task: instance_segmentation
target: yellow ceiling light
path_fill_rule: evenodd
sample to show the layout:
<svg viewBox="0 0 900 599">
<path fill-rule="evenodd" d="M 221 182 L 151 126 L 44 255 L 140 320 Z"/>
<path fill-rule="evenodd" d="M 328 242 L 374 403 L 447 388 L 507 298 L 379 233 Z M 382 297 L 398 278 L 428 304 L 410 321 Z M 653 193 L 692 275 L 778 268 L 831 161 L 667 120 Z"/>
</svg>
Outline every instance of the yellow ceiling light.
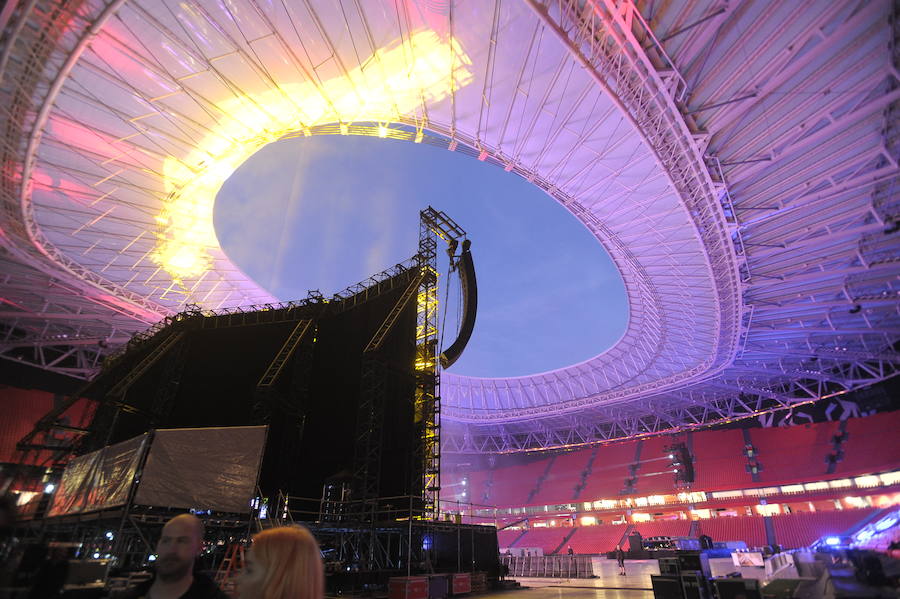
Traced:
<svg viewBox="0 0 900 599">
<path fill-rule="evenodd" d="M 219 247 L 213 224 L 213 209 L 216 195 L 224 182 L 241 164 L 261 147 L 295 131 L 309 132 L 312 126 L 338 122 L 344 127 L 353 122 L 392 122 L 417 113 L 427 103 L 439 101 L 472 81 L 471 62 L 454 39 L 443 40 L 431 31 L 418 31 L 404 40 L 381 49 L 346 76 L 328 80 L 320 85 L 311 82 L 291 83 L 257 94 L 228 99 L 216 104 L 221 117 L 215 127 L 184 159 L 167 157 L 164 164 L 164 182 L 167 195 L 162 211 L 154 218 L 158 225 L 153 260 L 177 282 L 198 277 L 212 267 L 212 250 Z M 388 135 L 384 124 L 374 134 Z"/>
</svg>

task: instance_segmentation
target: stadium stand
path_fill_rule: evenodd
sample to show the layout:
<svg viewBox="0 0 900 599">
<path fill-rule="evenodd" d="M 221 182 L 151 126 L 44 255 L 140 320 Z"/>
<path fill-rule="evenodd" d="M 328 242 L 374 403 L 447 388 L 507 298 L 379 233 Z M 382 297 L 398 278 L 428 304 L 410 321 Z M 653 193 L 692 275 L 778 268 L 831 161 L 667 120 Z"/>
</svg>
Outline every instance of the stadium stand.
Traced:
<svg viewBox="0 0 900 599">
<path fill-rule="evenodd" d="M 738 517 L 722 517 L 700 520 L 698 527 L 698 534 L 705 534 L 711 537 L 715 542 L 728 541 L 745 541 L 748 547 L 760 547 L 767 544 L 763 516 L 740 516 Z"/>
<path fill-rule="evenodd" d="M 600 447 L 586 481 L 586 487 L 579 496 L 580 500 L 591 501 L 603 498 L 616 498 L 624 486 L 624 482 L 628 475 L 628 467 L 633 461 L 635 450 L 635 441 Z"/>
<path fill-rule="evenodd" d="M 758 476 L 761 483 L 787 483 L 817 480 L 826 474 L 827 468 L 826 458 L 832 450 L 832 438 L 838 429 L 838 422 L 825 422 L 816 424 L 807 424 L 785 428 L 765 428 L 751 429 L 751 439 L 758 452 L 758 462 L 763 466 Z"/>
<path fill-rule="evenodd" d="M 695 475 L 694 488 L 705 490 L 725 490 L 749 487 L 754 484 L 746 468 L 747 459 L 743 453 L 744 443 L 741 430 L 728 430 L 699 432 L 692 435 Z"/>
<path fill-rule="evenodd" d="M 839 535 L 873 514 L 879 510 L 870 508 L 831 511 L 799 512 L 772 516 L 776 542 L 783 547 L 789 549 L 806 547 L 823 536 L 832 535 Z"/>
<path fill-rule="evenodd" d="M 493 483 L 491 491 L 491 503 L 500 507 L 528 505 L 534 503 L 527 500 L 538 484 L 539 479 L 546 469 L 547 460 L 539 460 L 531 463 L 495 469 L 493 476 Z"/>
<path fill-rule="evenodd" d="M 680 519 L 676 520 L 663 520 L 637 523 L 633 525 L 635 531 L 639 532 L 643 538 L 658 536 L 688 536 L 690 531 L 692 522 L 686 519 Z"/>
<path fill-rule="evenodd" d="M 16 443 L 32 429 L 35 422 L 54 407 L 54 394 L 43 391 L 4 386 L 0 386 L 0 433 L 0 462 L 15 463 L 21 459 L 21 453 L 16 450 Z M 93 403 L 81 399 L 66 415 L 63 423 L 75 426 L 82 426 L 86 424 L 93 410 Z M 47 452 L 30 452 L 29 463 L 35 460 L 39 462 L 48 456 Z M 61 442 L 70 435 L 61 432 L 56 435 Z"/>
<path fill-rule="evenodd" d="M 550 477 L 552 471 L 557 459 L 557 455 L 555 454 L 546 459 L 541 461 L 542 468 L 541 473 L 536 480 L 535 485 L 529 493 L 526 502 L 529 504 L 534 504 L 535 498 Z"/>
<path fill-rule="evenodd" d="M 467 486 L 466 497 L 471 503 L 489 505 L 493 505 L 491 494 L 493 488 L 491 483 L 492 477 L 492 471 L 488 470 L 474 471 L 468 474 L 468 482 Z M 457 496 L 461 494 L 461 488 L 456 488 L 459 489 Z"/>
<path fill-rule="evenodd" d="M 513 546 L 514 542 L 526 531 L 519 529 L 498 530 L 498 547 L 500 548 L 501 552 L 506 549 Z"/>
<path fill-rule="evenodd" d="M 566 503 L 573 501 L 576 486 L 580 483 L 582 472 L 586 466 L 591 452 L 590 450 L 581 450 L 558 455 L 551 471 L 530 503 L 534 505 L 552 505 Z"/>
<path fill-rule="evenodd" d="M 841 431 L 841 423 L 836 421 L 777 428 L 749 428 L 749 436 L 762 469 L 755 482 L 747 470 L 744 435 L 740 429 L 695 432 L 691 435 L 692 453 L 694 457 L 695 481 L 690 490 L 711 492 L 762 486 L 819 481 L 824 476 L 835 478 L 883 472 L 900 468 L 900 444 L 885 444 L 882 439 L 891 437 L 900 427 L 900 411 L 846 421 L 847 438 L 839 446 L 844 456 L 831 473 L 826 458 L 835 451 L 834 436 Z M 469 472 L 468 501 L 502 507 L 540 506 L 620 498 L 634 461 L 638 441 L 627 441 L 590 449 L 583 449 L 516 465 L 505 465 L 490 471 Z M 671 437 L 643 439 L 634 490 L 627 495 L 644 496 L 677 492 L 665 448 L 673 442 Z M 585 472 L 584 489 L 576 493 Z"/>
<path fill-rule="evenodd" d="M 569 540 L 567 544 L 572 546 L 575 552 L 581 554 L 605 553 L 613 550 L 617 544 L 621 544 L 630 525 L 624 524 L 588 526 L 577 528 L 574 534 Z"/>
<path fill-rule="evenodd" d="M 572 528 L 561 527 L 550 527 L 546 528 L 531 528 L 512 546 L 522 548 L 542 548 L 544 555 L 549 555 L 558 548 L 568 534 L 574 531 Z"/>
<path fill-rule="evenodd" d="M 49 393 L 39 392 L 6 387 L 2 389 L 3 397 L 2 408 L 4 416 L 0 421 L 0 462 L 14 462 L 17 458 L 17 453 L 15 449 L 16 442 L 31 430 L 34 422 L 52 408 L 53 395 Z"/>
<path fill-rule="evenodd" d="M 900 443 L 885 443 L 885 439 L 895 438 L 900 430 L 900 410 L 878 414 L 862 418 L 852 418 L 847 421 L 848 438 L 842 445 L 844 455 L 842 461 L 838 462 L 835 474 L 852 474 L 871 473 L 900 468 Z"/>
<path fill-rule="evenodd" d="M 645 439 L 642 444 L 639 465 L 636 475 L 636 481 L 633 495 L 647 495 L 667 493 L 671 493 L 675 488 L 671 464 L 666 447 L 674 442 L 670 436 Z"/>
</svg>

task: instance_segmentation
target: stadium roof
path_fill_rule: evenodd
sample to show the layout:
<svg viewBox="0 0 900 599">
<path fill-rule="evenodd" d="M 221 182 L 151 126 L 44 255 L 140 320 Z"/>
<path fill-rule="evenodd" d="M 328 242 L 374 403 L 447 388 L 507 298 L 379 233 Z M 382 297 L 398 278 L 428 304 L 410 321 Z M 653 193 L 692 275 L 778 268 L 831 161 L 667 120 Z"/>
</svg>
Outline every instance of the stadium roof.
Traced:
<svg viewBox="0 0 900 599">
<path fill-rule="evenodd" d="M 541 187 L 597 236 L 621 271 L 629 301 L 629 325 L 616 346 L 582 363 L 527 377 L 483 379 L 443 374 L 442 391 L 445 447 L 451 451 L 504 451 L 565 446 L 728 420 L 838 394 L 894 376 L 898 363 L 900 268 L 898 105 L 898 15 L 895 3 L 818 0 L 797 3 L 699 1 L 530 0 L 262 1 L 89 0 L 72 3 L 37 1 L 10 2 L 0 15 L 4 44 L 0 62 L 3 132 L 1 356 L 81 377 L 90 376 L 102 356 L 136 332 L 192 303 L 211 310 L 276 301 L 231 263 L 218 244 L 212 222 L 215 193 L 232 171 L 262 145 L 288 136 L 358 134 L 436 144 L 497 165 Z"/>
</svg>

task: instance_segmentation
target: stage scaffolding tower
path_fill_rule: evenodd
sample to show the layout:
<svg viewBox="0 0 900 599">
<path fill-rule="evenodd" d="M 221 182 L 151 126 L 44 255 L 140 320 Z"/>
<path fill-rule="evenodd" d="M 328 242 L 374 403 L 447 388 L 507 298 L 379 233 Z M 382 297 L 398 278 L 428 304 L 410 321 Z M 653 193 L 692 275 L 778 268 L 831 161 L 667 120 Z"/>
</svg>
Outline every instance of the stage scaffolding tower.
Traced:
<svg viewBox="0 0 900 599">
<path fill-rule="evenodd" d="M 417 299 L 416 355 L 416 389 L 415 394 L 416 422 L 423 428 L 417 458 L 422 473 L 423 503 L 423 517 L 429 519 L 439 519 L 440 490 L 441 434 L 441 418 L 438 328 L 438 291 L 437 238 L 447 242 L 450 248 L 451 259 L 460 239 L 465 237 L 465 231 L 444 213 L 429 206 L 420 212 L 419 248 L 416 259 L 421 279 Z"/>
<path fill-rule="evenodd" d="M 415 422 L 423 428 L 416 457 L 421 477 L 423 493 L 423 516 L 428 519 L 439 518 L 440 472 L 440 403 L 438 353 L 438 298 L 437 235 L 428 216 L 429 209 L 420 212 L 420 228 L 417 267 L 421 276 L 417 296 L 416 346 L 415 371 L 416 377 L 415 400 Z"/>
</svg>

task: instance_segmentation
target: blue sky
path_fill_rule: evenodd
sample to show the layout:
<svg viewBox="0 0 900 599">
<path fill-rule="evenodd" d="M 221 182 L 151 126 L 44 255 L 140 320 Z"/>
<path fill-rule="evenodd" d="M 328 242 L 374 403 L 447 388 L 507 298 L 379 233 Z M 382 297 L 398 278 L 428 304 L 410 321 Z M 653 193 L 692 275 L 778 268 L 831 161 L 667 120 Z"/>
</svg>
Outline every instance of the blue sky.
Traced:
<svg viewBox="0 0 900 599">
<path fill-rule="evenodd" d="M 549 196 L 517 176 L 458 153 L 422 144 L 374 137 L 346 136 L 318 136 L 278 141 L 261 149 L 230 177 L 217 196 L 214 219 L 220 244 L 237 266 L 281 300 L 304 298 L 308 289 L 319 289 L 327 296 L 415 254 L 418 237 L 418 211 L 429 204 L 444 211 L 466 230 L 471 241 L 479 288 L 478 318 L 471 342 L 451 372 L 482 377 L 515 376 L 550 370 L 582 361 L 611 346 L 623 332 L 627 321 L 627 302 L 619 273 L 602 247 L 587 229 Z M 444 345 L 453 341 L 458 321 L 458 282 L 454 277 L 451 285 Z M 446 281 L 446 264 L 441 265 L 441 284 Z"/>
</svg>

